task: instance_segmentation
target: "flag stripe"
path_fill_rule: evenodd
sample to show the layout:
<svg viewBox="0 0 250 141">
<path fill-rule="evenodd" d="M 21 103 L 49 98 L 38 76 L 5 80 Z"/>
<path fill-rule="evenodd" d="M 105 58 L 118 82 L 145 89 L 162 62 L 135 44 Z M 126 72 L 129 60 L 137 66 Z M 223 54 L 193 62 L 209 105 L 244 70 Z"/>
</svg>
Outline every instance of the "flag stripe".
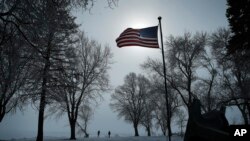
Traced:
<svg viewBox="0 0 250 141">
<path fill-rule="evenodd" d="M 132 35 L 139 36 L 141 35 L 137 32 L 125 32 L 127 33 L 122 33 L 121 36 Z"/>
<path fill-rule="evenodd" d="M 128 42 L 130 43 L 126 42 L 128 43 L 119 44 L 118 47 L 131 46 L 140 46 L 152 48 L 159 48 L 158 44 L 156 45 L 152 45 L 144 44 L 136 42 Z"/>
<path fill-rule="evenodd" d="M 128 28 L 120 34 L 120 36 L 116 39 L 117 45 L 118 47 L 131 46 L 139 46 L 153 48 L 159 48 L 157 34 L 157 26 L 153 27 L 139 29 L 136 29 Z"/>
<path fill-rule="evenodd" d="M 156 41 L 150 41 L 137 39 L 133 38 L 135 39 L 125 39 L 117 41 L 117 45 L 118 44 L 126 42 L 134 42 L 143 43 L 151 45 L 155 45 L 154 44 L 158 45 L 158 42 Z"/>
<path fill-rule="evenodd" d="M 125 34 L 133 33 L 139 35 L 140 35 L 139 32 L 139 30 L 135 29 L 126 29 L 123 33 L 122 32 L 120 36 L 127 35 Z"/>
<path fill-rule="evenodd" d="M 124 39 L 141 39 L 151 41 L 158 41 L 158 39 L 156 38 L 150 38 L 140 37 L 136 35 L 127 35 L 120 37 L 115 40 L 118 41 Z"/>
<path fill-rule="evenodd" d="M 136 31 L 137 32 L 141 30 L 139 29 L 128 28 L 123 32 L 130 31 Z"/>
</svg>

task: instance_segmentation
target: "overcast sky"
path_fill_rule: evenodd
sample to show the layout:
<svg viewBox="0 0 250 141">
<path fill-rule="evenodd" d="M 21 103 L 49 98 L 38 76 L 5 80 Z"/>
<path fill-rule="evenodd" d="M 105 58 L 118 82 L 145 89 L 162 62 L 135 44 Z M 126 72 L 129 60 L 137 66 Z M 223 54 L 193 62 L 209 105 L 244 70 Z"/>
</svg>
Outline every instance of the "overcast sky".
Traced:
<svg viewBox="0 0 250 141">
<path fill-rule="evenodd" d="M 108 44 L 111 48 L 114 55 L 113 59 L 114 63 L 111 67 L 110 74 L 110 80 L 113 88 L 123 84 L 124 76 L 130 72 L 142 72 L 139 65 L 143 63 L 146 59 L 148 57 L 154 58 L 161 57 L 161 53 L 159 49 L 153 49 L 136 47 L 122 48 L 117 48 L 115 40 L 123 30 L 129 27 L 136 28 L 140 28 L 158 25 L 158 16 L 162 17 L 163 34 L 164 38 L 172 34 L 173 36 L 182 35 L 186 32 L 194 33 L 200 31 L 212 32 L 221 27 L 227 27 L 228 23 L 225 15 L 226 9 L 226 0 L 119 0 L 118 7 L 114 7 L 114 9 L 107 8 L 107 2 L 104 0 L 96 0 L 94 7 L 92 8 L 90 12 L 80 10 L 72 12 L 77 17 L 76 22 L 81 25 L 80 29 L 85 31 L 87 36 L 98 41 L 103 45 Z M 110 130 L 112 134 L 127 135 L 133 135 L 133 130 L 132 125 L 124 122 L 123 119 L 117 119 L 117 113 L 112 112 L 109 106 L 111 92 L 103 94 L 104 99 L 95 110 L 94 118 L 91 121 L 89 127 L 90 136 L 100 130 L 102 136 L 106 136 L 108 131 Z M 18 112 L 12 115 L 7 115 L 0 124 L 0 139 L 5 139 L 31 137 L 35 137 L 37 133 L 37 126 L 38 112 L 31 107 L 27 107 L 23 113 Z M 45 126 L 44 128 L 45 136 L 60 136 L 69 137 L 70 133 L 70 128 L 68 124 L 68 120 L 65 116 L 60 119 L 48 118 L 45 121 Z M 140 129 L 140 134 L 145 134 L 144 129 Z"/>
</svg>

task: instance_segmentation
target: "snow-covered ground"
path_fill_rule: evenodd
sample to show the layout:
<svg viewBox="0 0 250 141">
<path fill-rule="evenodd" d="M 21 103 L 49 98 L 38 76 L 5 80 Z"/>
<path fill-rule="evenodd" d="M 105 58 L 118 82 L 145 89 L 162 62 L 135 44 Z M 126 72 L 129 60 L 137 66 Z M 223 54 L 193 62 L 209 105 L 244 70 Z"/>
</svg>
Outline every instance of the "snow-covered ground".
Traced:
<svg viewBox="0 0 250 141">
<path fill-rule="evenodd" d="M 94 138 L 84 139 L 84 141 L 168 141 L 168 139 L 167 138 L 163 136 L 159 136 L 149 137 L 144 136 L 142 137 L 120 137 L 104 138 Z M 170 141 L 183 141 L 183 138 L 176 136 L 175 136 L 171 138 L 172 140 Z"/>
<path fill-rule="evenodd" d="M 75 141 L 168 141 L 168 139 L 164 136 L 155 136 L 149 137 L 145 136 L 142 136 L 138 137 L 113 137 L 109 138 L 107 137 L 103 137 L 97 138 L 99 137 L 85 138 L 79 138 Z M 44 141 L 73 141 L 71 140 L 67 140 L 69 139 L 56 137 L 55 138 L 51 137 L 46 137 L 45 136 Z M 25 138 L 23 139 L 13 139 L 9 141 L 34 141 L 37 139 L 33 138 Z M 183 138 L 178 136 L 173 136 L 171 139 L 171 141 L 183 141 Z"/>
</svg>

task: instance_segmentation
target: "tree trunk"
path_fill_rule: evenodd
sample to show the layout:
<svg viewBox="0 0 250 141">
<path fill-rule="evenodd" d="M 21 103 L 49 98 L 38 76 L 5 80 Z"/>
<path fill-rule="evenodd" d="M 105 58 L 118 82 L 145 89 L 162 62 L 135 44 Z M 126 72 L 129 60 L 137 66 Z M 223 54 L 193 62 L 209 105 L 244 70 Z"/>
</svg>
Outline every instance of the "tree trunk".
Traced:
<svg viewBox="0 0 250 141">
<path fill-rule="evenodd" d="M 170 136 L 171 138 L 172 134 L 172 130 L 170 125 L 168 131 L 168 136 Z M 170 123 L 171 125 L 171 122 Z"/>
<path fill-rule="evenodd" d="M 48 73 L 50 66 L 50 48 L 51 50 L 50 46 L 48 46 L 46 60 L 43 72 L 42 81 L 42 88 L 40 102 L 39 108 L 38 125 L 38 130 L 37 137 L 36 141 L 43 141 L 43 132 L 44 118 L 44 114 L 46 103 L 46 91 L 47 87 L 46 84 L 48 80 Z"/>
<path fill-rule="evenodd" d="M 150 136 L 151 136 L 151 134 L 150 127 L 147 127 L 147 135 Z"/>
<path fill-rule="evenodd" d="M 242 105 L 244 106 L 242 107 L 238 104 L 237 107 L 240 111 L 242 115 L 244 122 L 245 125 L 248 125 L 248 117 L 246 112 L 246 108 L 244 107 L 246 105 Z"/>
<path fill-rule="evenodd" d="M 181 137 L 183 137 L 183 133 L 184 135 L 183 130 L 183 124 L 181 122 L 181 134 L 180 132 Z"/>
<path fill-rule="evenodd" d="M 242 114 L 244 121 L 245 125 L 248 125 L 249 120 L 248 122 L 248 116 L 246 112 L 246 111 L 245 109 L 242 113 Z"/>
<path fill-rule="evenodd" d="M 247 103 L 248 115 L 248 119 L 250 119 L 250 105 L 248 104 Z M 248 122 L 248 124 L 249 124 L 249 123 Z"/>
<path fill-rule="evenodd" d="M 36 141 L 43 141 L 43 132 L 44 118 L 45 102 L 45 88 L 43 88 L 41 95 L 39 109 L 38 125 L 38 130 L 37 137 Z M 45 83 L 47 82 L 45 81 L 44 81 Z"/>
<path fill-rule="evenodd" d="M 76 122 L 73 120 L 71 120 L 70 123 L 71 133 L 70 140 L 76 140 L 75 133 Z"/>
<path fill-rule="evenodd" d="M 135 124 L 134 125 L 135 136 L 139 136 L 138 130 L 138 126 L 139 125 Z"/>
<path fill-rule="evenodd" d="M 162 131 L 164 136 L 166 136 L 166 131 Z"/>
<path fill-rule="evenodd" d="M 0 108 L 0 123 L 5 115 L 5 108 L 1 103 Z M 1 101 L 0 100 L 0 102 L 1 102 Z"/>
<path fill-rule="evenodd" d="M 169 121 L 170 119 L 168 131 L 168 136 L 170 136 L 171 138 L 172 134 L 171 122 L 172 116 L 172 110 L 170 110 L 170 113 L 169 117 L 170 115 Z M 171 109 L 171 106 L 170 107 Z"/>
<path fill-rule="evenodd" d="M 161 130 L 164 136 L 166 136 L 166 129 L 165 131 L 166 127 L 165 129 L 163 124 L 161 127 Z"/>
</svg>

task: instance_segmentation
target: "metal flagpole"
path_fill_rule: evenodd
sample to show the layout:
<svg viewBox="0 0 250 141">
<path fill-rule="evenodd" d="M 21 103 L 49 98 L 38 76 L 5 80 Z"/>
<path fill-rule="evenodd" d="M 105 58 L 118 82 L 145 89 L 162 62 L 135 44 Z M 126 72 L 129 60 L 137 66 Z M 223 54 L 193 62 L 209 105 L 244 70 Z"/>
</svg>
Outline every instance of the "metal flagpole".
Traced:
<svg viewBox="0 0 250 141">
<path fill-rule="evenodd" d="M 163 65 L 164 76 L 165 92 L 166 105 L 167 111 L 167 121 L 168 133 L 169 141 L 171 141 L 171 135 L 170 120 L 170 114 L 169 105 L 168 96 L 167 87 L 166 72 L 165 60 L 164 53 L 163 41 L 162 34 L 161 19 L 160 15 L 158 18 L 160 27 L 161 44 L 162 51 Z"/>
</svg>

